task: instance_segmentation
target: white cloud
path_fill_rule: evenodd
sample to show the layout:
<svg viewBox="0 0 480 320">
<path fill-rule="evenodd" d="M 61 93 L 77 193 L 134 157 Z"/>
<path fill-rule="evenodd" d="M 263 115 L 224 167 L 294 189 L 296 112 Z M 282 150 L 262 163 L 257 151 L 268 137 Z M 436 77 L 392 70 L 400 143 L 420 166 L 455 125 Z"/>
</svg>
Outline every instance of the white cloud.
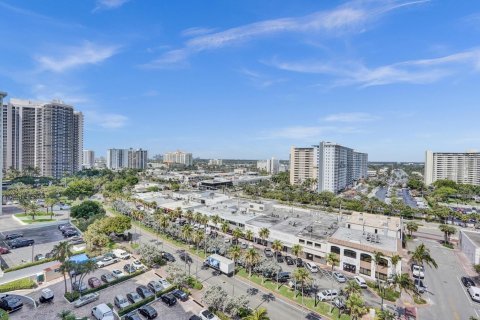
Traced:
<svg viewBox="0 0 480 320">
<path fill-rule="evenodd" d="M 159 58 L 149 63 L 144 65 L 144 67 L 151 68 L 157 68 L 159 69 L 170 68 L 174 66 L 186 65 L 186 59 L 188 55 L 187 50 L 179 49 L 169 51 L 163 55 Z"/>
<path fill-rule="evenodd" d="M 62 55 L 51 56 L 45 55 L 37 56 L 36 59 L 40 66 L 41 70 L 47 71 L 58 72 L 58 73 L 84 65 L 101 63 L 114 55 L 118 52 L 118 47 L 116 46 L 95 44 L 91 42 L 85 42 L 81 45 L 76 47 L 69 47 L 64 49 Z"/>
<path fill-rule="evenodd" d="M 321 74 L 333 76 L 335 86 L 352 85 L 357 85 L 363 87 L 385 85 L 395 83 L 429 84 L 453 75 L 480 71 L 480 49 L 475 48 L 469 50 L 437 58 L 427 59 L 411 60 L 375 67 L 368 67 L 362 63 L 349 61 L 339 63 L 335 61 L 319 61 L 281 62 L 275 59 L 267 64 L 282 70 L 304 73 Z"/>
<path fill-rule="evenodd" d="M 257 72 L 246 68 L 242 68 L 239 72 L 247 77 L 253 84 L 255 86 L 259 88 L 266 88 L 276 84 L 279 83 L 287 81 L 285 78 L 271 77 Z"/>
<path fill-rule="evenodd" d="M 130 0 L 97 0 L 96 2 L 96 6 L 93 11 L 94 12 L 102 10 L 109 10 L 118 8 L 122 6 Z"/>
<path fill-rule="evenodd" d="M 358 33 L 363 31 L 366 23 L 378 18 L 387 12 L 401 7 L 426 2 L 426 1 L 400 2 L 395 1 L 377 2 L 353 1 L 345 4 L 334 9 L 316 12 L 312 14 L 300 17 L 294 17 L 266 20 L 232 28 L 217 32 L 193 37 L 186 42 L 183 48 L 170 51 L 164 54 L 160 59 L 166 63 L 169 61 L 174 64 L 178 64 L 179 60 L 174 60 L 168 58 L 173 54 L 178 56 L 178 51 L 182 51 L 181 59 L 186 60 L 190 54 L 201 51 L 221 48 L 225 46 L 232 45 L 258 38 L 281 33 L 312 33 L 330 35 L 342 34 L 348 32 Z M 155 61 L 150 65 L 156 66 Z M 195 32 L 195 27 L 190 29 Z"/>
<path fill-rule="evenodd" d="M 110 113 L 106 113 L 95 111 L 89 110 L 84 112 L 86 119 L 86 123 L 91 124 L 95 126 L 99 126 L 106 129 L 118 129 L 124 127 L 128 122 L 128 117 L 120 114 Z"/>
<path fill-rule="evenodd" d="M 193 27 L 186 29 L 181 32 L 181 35 L 185 37 L 192 37 L 196 36 L 203 35 L 214 32 L 216 30 L 213 28 L 196 27 Z"/>
<path fill-rule="evenodd" d="M 362 122 L 367 122 L 376 120 L 379 118 L 376 116 L 368 113 L 360 112 L 352 112 L 350 113 L 342 113 L 332 114 L 327 116 L 322 120 L 329 122 L 343 122 L 347 123 Z"/>
</svg>

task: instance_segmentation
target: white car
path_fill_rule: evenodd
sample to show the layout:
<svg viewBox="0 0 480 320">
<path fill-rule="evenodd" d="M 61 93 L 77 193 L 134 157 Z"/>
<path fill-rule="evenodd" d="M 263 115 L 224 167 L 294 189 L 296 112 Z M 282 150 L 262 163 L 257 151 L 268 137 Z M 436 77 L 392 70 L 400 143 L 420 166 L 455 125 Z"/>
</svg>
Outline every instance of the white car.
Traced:
<svg viewBox="0 0 480 320">
<path fill-rule="evenodd" d="M 354 279 L 356 283 L 360 286 L 360 288 L 364 289 L 368 287 L 366 282 L 363 278 L 359 276 L 355 276 Z"/>
<path fill-rule="evenodd" d="M 147 268 L 138 260 L 134 260 L 132 263 L 132 265 L 135 269 L 136 270 L 143 270 Z"/>
<path fill-rule="evenodd" d="M 347 280 L 345 276 L 342 273 L 338 272 L 333 272 L 332 274 L 336 281 L 340 283 L 345 283 Z"/>
<path fill-rule="evenodd" d="M 169 288 L 171 285 L 166 279 L 160 278 L 158 281 L 163 287 L 165 289 Z"/>
<path fill-rule="evenodd" d="M 199 313 L 199 317 L 203 320 L 221 320 L 218 317 L 208 310 L 206 309 L 204 310 L 203 310 Z"/>
<path fill-rule="evenodd" d="M 412 273 L 414 278 L 418 278 L 423 279 L 424 277 L 424 268 L 421 266 L 414 264 L 412 266 Z"/>
<path fill-rule="evenodd" d="M 128 300 L 122 295 L 120 294 L 115 296 L 114 301 L 115 307 L 116 305 L 118 309 L 123 309 L 129 306 L 130 304 Z"/>
<path fill-rule="evenodd" d="M 318 293 L 317 294 L 318 299 L 321 301 L 330 301 L 337 297 L 338 295 L 338 291 L 334 289 L 332 290 L 325 290 Z"/>
<path fill-rule="evenodd" d="M 120 270 L 118 269 L 116 269 L 112 271 L 112 275 L 116 278 L 117 278 L 117 279 L 125 276 L 125 274 Z"/>
<path fill-rule="evenodd" d="M 77 300 L 74 303 L 74 307 L 78 308 L 90 303 L 99 299 L 99 293 L 95 292 L 93 293 L 87 294 L 81 297 Z"/>
<path fill-rule="evenodd" d="M 96 262 L 97 267 L 99 268 L 119 262 L 119 259 L 117 258 L 110 257 L 106 257 L 100 261 Z"/>
<path fill-rule="evenodd" d="M 115 257 L 120 259 L 127 260 L 130 258 L 130 254 L 124 250 L 120 249 L 114 249 L 112 252 Z"/>
<path fill-rule="evenodd" d="M 114 315 L 112 310 L 107 304 L 103 303 L 102 304 L 95 306 L 97 307 L 92 308 L 92 316 L 97 320 L 115 320 Z"/>
<path fill-rule="evenodd" d="M 318 266 L 311 262 L 305 262 L 305 266 L 310 272 L 314 273 L 318 273 L 319 269 L 318 270 Z"/>
</svg>

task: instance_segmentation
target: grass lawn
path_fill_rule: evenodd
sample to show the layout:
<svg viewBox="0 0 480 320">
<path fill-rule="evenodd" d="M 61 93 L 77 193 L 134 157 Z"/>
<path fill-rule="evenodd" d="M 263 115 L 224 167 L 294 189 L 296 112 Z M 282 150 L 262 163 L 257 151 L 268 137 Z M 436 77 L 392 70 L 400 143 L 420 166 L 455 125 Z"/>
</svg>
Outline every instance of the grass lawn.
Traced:
<svg viewBox="0 0 480 320">
<path fill-rule="evenodd" d="M 32 279 L 28 278 L 22 278 L 24 279 L 19 279 L 11 282 L 0 285 L 0 292 L 7 292 L 17 290 L 35 288 L 37 285 Z"/>
<path fill-rule="evenodd" d="M 51 215 L 50 213 L 42 212 L 39 212 L 35 213 L 35 219 L 32 219 L 32 218 L 31 214 L 19 213 L 14 215 L 16 217 L 23 222 L 28 224 L 44 222 L 48 222 L 57 221 L 54 219 L 50 219 Z"/>
</svg>

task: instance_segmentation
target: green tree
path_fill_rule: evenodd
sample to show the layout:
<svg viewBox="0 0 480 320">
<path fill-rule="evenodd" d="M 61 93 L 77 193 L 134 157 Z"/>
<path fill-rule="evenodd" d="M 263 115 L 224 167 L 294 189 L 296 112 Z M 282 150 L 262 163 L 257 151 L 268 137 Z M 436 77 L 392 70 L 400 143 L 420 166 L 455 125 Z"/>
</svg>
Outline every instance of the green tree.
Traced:
<svg viewBox="0 0 480 320">
<path fill-rule="evenodd" d="M 198 246 L 200 243 L 200 242 L 204 240 L 205 236 L 205 235 L 204 231 L 200 230 L 197 230 L 193 232 L 192 236 L 192 240 L 196 246 L 196 250 L 198 254 Z"/>
<path fill-rule="evenodd" d="M 87 219 L 93 216 L 101 215 L 105 215 L 105 210 L 102 205 L 98 202 L 89 200 L 86 200 L 79 204 L 71 207 L 70 213 L 72 218 L 78 219 L 80 218 Z"/>
<path fill-rule="evenodd" d="M 308 271 L 303 268 L 296 268 L 293 273 L 293 278 L 295 281 L 295 291 L 296 289 L 296 284 L 299 283 L 301 287 L 302 299 L 302 303 L 303 305 L 304 288 L 307 284 L 311 283 L 312 279 L 311 275 Z"/>
<path fill-rule="evenodd" d="M 419 225 L 419 224 L 413 221 L 409 221 L 408 223 L 407 221 L 406 227 L 407 231 L 411 237 L 414 234 L 412 233 L 418 231 Z"/>
<path fill-rule="evenodd" d="M 236 228 L 232 231 L 232 236 L 234 240 L 237 240 L 243 236 L 243 231 L 239 228 L 238 227 Z"/>
<path fill-rule="evenodd" d="M 228 252 L 228 256 L 234 261 L 234 265 L 236 268 L 236 263 L 241 256 L 242 256 L 242 252 L 241 248 L 237 245 L 231 246 Z"/>
<path fill-rule="evenodd" d="M 346 302 L 346 306 L 349 311 L 350 315 L 352 318 L 354 320 L 358 319 L 364 315 L 368 312 L 368 310 L 365 306 L 364 302 L 360 294 L 356 293 L 352 293 L 348 298 Z"/>
<path fill-rule="evenodd" d="M 332 253 L 327 254 L 326 259 L 327 264 L 331 265 L 332 269 L 332 271 L 334 271 L 334 267 L 338 265 L 340 261 L 338 255 L 336 253 L 330 252 Z"/>
<path fill-rule="evenodd" d="M 360 286 L 358 284 L 355 280 L 349 280 L 343 290 L 347 298 L 352 294 L 356 294 L 354 293 L 360 294 L 361 290 Z"/>
<path fill-rule="evenodd" d="M 62 310 L 61 312 L 57 313 L 57 317 L 62 320 L 75 320 L 76 318 L 75 314 L 70 310 Z"/>
<path fill-rule="evenodd" d="M 439 224 L 439 228 L 444 234 L 444 240 L 445 244 L 451 243 L 450 242 L 450 236 L 455 234 L 457 232 L 456 228 L 450 225 L 445 224 L 441 224 L 440 226 Z"/>
<path fill-rule="evenodd" d="M 185 242 L 189 242 L 189 240 L 192 234 L 193 230 L 192 226 L 190 224 L 186 224 L 182 226 L 181 233 L 183 238 Z"/>
<path fill-rule="evenodd" d="M 217 214 L 216 214 L 212 216 L 211 219 L 212 223 L 213 223 L 215 228 L 218 229 L 218 225 L 221 219 L 219 215 Z"/>
<path fill-rule="evenodd" d="M 225 222 L 222 223 L 221 228 L 222 232 L 226 234 L 230 229 L 230 227 L 229 223 L 225 221 Z"/>
<path fill-rule="evenodd" d="M 418 245 L 412 254 L 412 260 L 421 265 L 422 266 L 425 264 L 435 268 L 439 268 L 436 262 L 430 253 L 430 250 L 423 243 L 419 245 Z"/>
<path fill-rule="evenodd" d="M 280 240 L 277 239 L 272 242 L 272 246 L 271 246 L 275 253 L 276 258 L 278 254 L 278 253 L 282 251 L 284 245 L 283 244 Z"/>
<path fill-rule="evenodd" d="M 126 231 L 130 229 L 132 225 L 131 223 L 131 219 L 129 217 L 125 216 L 114 216 L 112 217 L 108 217 L 101 220 L 105 221 L 103 223 L 103 232 L 108 235 L 112 233 L 117 234 L 122 234 Z"/>
<path fill-rule="evenodd" d="M 82 199 L 86 197 L 90 197 L 94 195 L 95 193 L 95 186 L 93 182 L 89 179 L 78 179 L 80 180 L 75 180 L 69 183 L 67 187 L 64 192 L 65 195 L 71 199 Z"/>
<path fill-rule="evenodd" d="M 245 233 L 245 239 L 251 242 L 253 240 L 254 234 L 252 230 L 246 230 Z"/>
<path fill-rule="evenodd" d="M 269 236 L 270 234 L 270 230 L 268 228 L 264 227 L 265 228 L 261 228 L 259 232 L 259 236 L 262 240 L 264 246 L 266 246 L 267 245 L 266 240 Z"/>
<path fill-rule="evenodd" d="M 270 319 L 268 316 L 266 308 L 262 307 L 261 308 L 255 309 L 251 314 L 244 318 L 244 320 L 268 320 Z"/>
<path fill-rule="evenodd" d="M 390 259 L 392 264 L 394 276 L 396 273 L 396 269 L 398 264 L 401 260 L 402 258 L 398 255 L 393 255 Z"/>
<path fill-rule="evenodd" d="M 53 252 L 53 258 L 63 264 L 64 264 L 72 254 L 71 250 L 72 244 L 66 241 L 62 241 L 57 244 L 53 247 L 52 254 Z M 66 274 L 67 273 L 63 272 L 64 281 L 65 289 L 65 294 L 67 291 L 67 285 Z"/>
<path fill-rule="evenodd" d="M 297 244 L 296 244 L 292 246 L 291 251 L 293 255 L 297 258 L 303 253 L 303 249 L 301 245 Z"/>
<path fill-rule="evenodd" d="M 245 256 L 245 262 L 248 267 L 249 267 L 249 277 L 251 277 L 253 266 L 259 262 L 260 258 L 260 256 L 257 250 L 253 248 L 249 248 L 246 252 L 244 258 Z"/>
</svg>

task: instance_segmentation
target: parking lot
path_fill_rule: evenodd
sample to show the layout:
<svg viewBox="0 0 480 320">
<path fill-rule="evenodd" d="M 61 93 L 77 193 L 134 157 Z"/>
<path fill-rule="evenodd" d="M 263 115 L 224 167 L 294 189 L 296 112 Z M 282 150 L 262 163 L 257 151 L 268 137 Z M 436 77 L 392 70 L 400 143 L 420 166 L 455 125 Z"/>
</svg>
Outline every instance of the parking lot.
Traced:
<svg viewBox="0 0 480 320">
<path fill-rule="evenodd" d="M 63 310 L 72 310 L 77 317 L 90 317 L 92 308 L 97 305 L 103 303 L 109 303 L 113 305 L 114 297 L 119 294 L 126 296 L 127 293 L 135 291 L 137 286 L 142 285 L 147 285 L 148 281 L 159 279 L 154 270 L 151 270 L 136 277 L 97 292 L 101 295 L 98 300 L 76 309 L 73 305 L 63 298 L 64 290 L 64 284 L 63 279 L 52 285 L 48 286 L 55 293 L 55 298 L 53 303 L 41 304 L 35 309 L 30 305 L 24 305 L 23 309 L 17 312 L 10 314 L 10 319 L 14 320 L 21 319 L 34 319 L 51 320 L 58 319 L 57 313 Z M 159 318 L 169 320 L 187 320 L 191 315 L 200 313 L 201 308 L 191 298 L 185 302 L 177 301 L 176 305 L 169 307 L 160 300 L 150 303 L 157 311 Z M 91 274 L 86 276 L 84 282 L 89 278 L 94 276 L 100 278 L 102 274 L 108 273 L 115 269 L 123 270 L 123 266 L 130 261 L 122 261 L 97 270 Z M 38 301 L 41 293 L 41 288 L 40 288 L 28 296 Z M 70 291 L 70 284 L 67 278 L 68 287 Z M 118 311 L 116 306 L 114 310 Z"/>
<path fill-rule="evenodd" d="M 0 246 L 8 248 L 5 238 L 6 235 L 14 233 L 18 233 L 23 234 L 23 239 L 32 239 L 36 242 L 32 246 L 13 249 L 9 248 L 11 253 L 1 255 L 0 257 L 2 261 L 2 268 L 4 268 L 32 261 L 33 257 L 38 254 L 42 254 L 44 255 L 52 250 L 55 245 L 60 241 L 65 240 L 60 230 L 58 230 L 57 225 L 48 225 L 50 226 L 30 227 L 26 227 L 7 230 L 0 232 Z"/>
</svg>

